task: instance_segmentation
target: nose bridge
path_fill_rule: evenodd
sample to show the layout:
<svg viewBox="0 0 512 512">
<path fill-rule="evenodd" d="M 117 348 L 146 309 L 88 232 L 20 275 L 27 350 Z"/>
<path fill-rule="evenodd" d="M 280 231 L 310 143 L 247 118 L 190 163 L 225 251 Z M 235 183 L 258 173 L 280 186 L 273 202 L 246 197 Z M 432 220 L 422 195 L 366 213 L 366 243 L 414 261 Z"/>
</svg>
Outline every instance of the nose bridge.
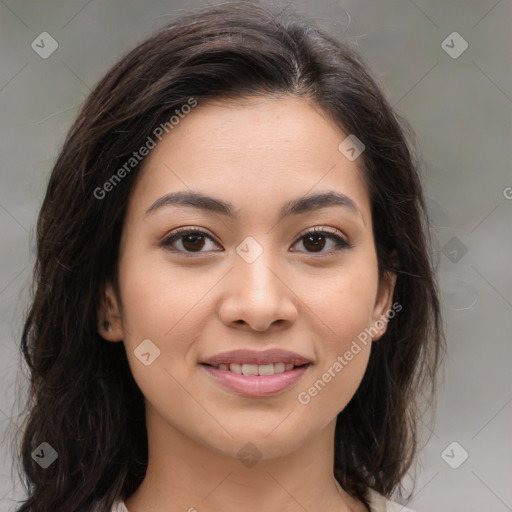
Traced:
<svg viewBox="0 0 512 512">
<path fill-rule="evenodd" d="M 276 276 L 277 270 L 279 266 L 276 262 L 278 257 L 273 253 L 269 236 L 264 241 L 261 236 L 258 241 L 253 237 L 249 236 L 236 248 L 237 256 L 235 266 L 235 272 L 239 281 L 241 290 L 247 290 L 250 294 L 263 299 L 270 300 L 272 295 L 278 292 L 282 284 Z"/>
<path fill-rule="evenodd" d="M 242 320 L 256 330 L 264 330 L 274 322 L 284 320 L 293 321 L 296 316 L 296 309 L 291 296 L 291 292 L 285 284 L 286 279 L 279 275 L 283 267 L 279 262 L 278 255 L 271 250 L 270 236 L 260 242 L 252 237 L 248 237 L 237 247 L 229 284 L 224 295 L 221 311 L 225 322 L 238 324 Z"/>
</svg>

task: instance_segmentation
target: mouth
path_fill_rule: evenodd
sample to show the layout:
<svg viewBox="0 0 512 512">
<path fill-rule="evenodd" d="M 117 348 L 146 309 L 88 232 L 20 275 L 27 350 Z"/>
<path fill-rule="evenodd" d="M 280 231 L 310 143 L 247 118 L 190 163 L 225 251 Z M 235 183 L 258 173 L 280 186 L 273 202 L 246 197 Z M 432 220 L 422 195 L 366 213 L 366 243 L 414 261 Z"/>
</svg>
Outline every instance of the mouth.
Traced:
<svg viewBox="0 0 512 512">
<path fill-rule="evenodd" d="M 295 353 L 281 350 L 269 350 L 261 352 L 241 350 L 219 354 L 200 363 L 201 367 L 205 369 L 212 378 L 224 388 L 239 395 L 251 397 L 259 397 L 275 395 L 293 386 L 303 375 L 312 364 L 312 361 Z"/>
</svg>

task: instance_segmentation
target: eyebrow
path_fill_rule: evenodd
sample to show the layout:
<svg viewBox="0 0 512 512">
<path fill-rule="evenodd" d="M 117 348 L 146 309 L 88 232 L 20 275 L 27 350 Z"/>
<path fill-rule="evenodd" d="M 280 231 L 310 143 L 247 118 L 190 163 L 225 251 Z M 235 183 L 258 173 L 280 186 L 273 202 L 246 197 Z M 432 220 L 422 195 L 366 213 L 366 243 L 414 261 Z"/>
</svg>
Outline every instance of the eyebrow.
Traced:
<svg viewBox="0 0 512 512">
<path fill-rule="evenodd" d="M 190 191 L 179 191 L 166 194 L 155 201 L 146 211 L 146 215 L 152 214 L 158 210 L 166 207 L 179 206 L 191 207 L 223 215 L 233 219 L 237 217 L 239 210 L 235 211 L 234 206 L 230 203 L 198 192 Z M 324 193 L 309 195 L 288 201 L 281 208 L 279 213 L 278 222 L 287 217 L 334 206 L 346 208 L 351 213 L 361 216 L 364 224 L 364 217 L 354 201 L 344 194 L 333 191 L 329 191 Z"/>
</svg>

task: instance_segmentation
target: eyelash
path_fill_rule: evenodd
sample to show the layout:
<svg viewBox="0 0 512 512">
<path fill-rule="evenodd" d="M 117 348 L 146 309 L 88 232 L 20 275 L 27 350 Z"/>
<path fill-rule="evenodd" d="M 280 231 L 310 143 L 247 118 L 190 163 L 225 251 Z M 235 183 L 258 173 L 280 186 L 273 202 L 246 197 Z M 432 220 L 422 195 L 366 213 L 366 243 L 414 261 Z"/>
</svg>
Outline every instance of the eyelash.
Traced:
<svg viewBox="0 0 512 512">
<path fill-rule="evenodd" d="M 187 257 L 196 257 L 195 255 L 206 251 L 199 251 L 195 252 L 191 251 L 184 251 L 171 248 L 172 244 L 183 236 L 190 234 L 199 234 L 203 235 L 218 245 L 219 245 L 214 238 L 209 235 L 206 231 L 198 228 L 185 227 L 183 228 L 178 228 L 172 232 L 161 241 L 160 245 L 172 252 L 176 252 L 187 255 Z M 305 251 L 309 254 L 314 255 L 317 257 L 329 256 L 338 251 L 352 248 L 353 246 L 338 235 L 324 228 L 314 228 L 302 234 L 301 234 L 294 244 L 295 244 L 310 234 L 318 234 L 323 235 L 335 242 L 335 248 L 328 251 L 316 253 Z"/>
</svg>

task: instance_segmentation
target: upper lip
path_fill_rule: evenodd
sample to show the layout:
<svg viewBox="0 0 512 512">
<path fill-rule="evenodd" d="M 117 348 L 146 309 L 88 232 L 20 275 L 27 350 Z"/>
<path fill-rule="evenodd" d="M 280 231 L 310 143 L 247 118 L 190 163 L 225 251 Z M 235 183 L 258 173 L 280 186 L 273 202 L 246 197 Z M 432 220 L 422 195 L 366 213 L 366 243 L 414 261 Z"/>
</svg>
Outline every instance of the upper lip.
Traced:
<svg viewBox="0 0 512 512">
<path fill-rule="evenodd" d="M 223 364 L 230 364 L 234 363 L 241 364 L 256 364 L 261 365 L 273 363 L 290 363 L 296 365 L 301 365 L 311 363 L 311 360 L 296 353 L 280 349 L 270 349 L 262 351 L 257 351 L 245 349 L 240 349 L 231 351 L 220 353 L 204 360 L 200 363 L 216 366 Z"/>
</svg>

